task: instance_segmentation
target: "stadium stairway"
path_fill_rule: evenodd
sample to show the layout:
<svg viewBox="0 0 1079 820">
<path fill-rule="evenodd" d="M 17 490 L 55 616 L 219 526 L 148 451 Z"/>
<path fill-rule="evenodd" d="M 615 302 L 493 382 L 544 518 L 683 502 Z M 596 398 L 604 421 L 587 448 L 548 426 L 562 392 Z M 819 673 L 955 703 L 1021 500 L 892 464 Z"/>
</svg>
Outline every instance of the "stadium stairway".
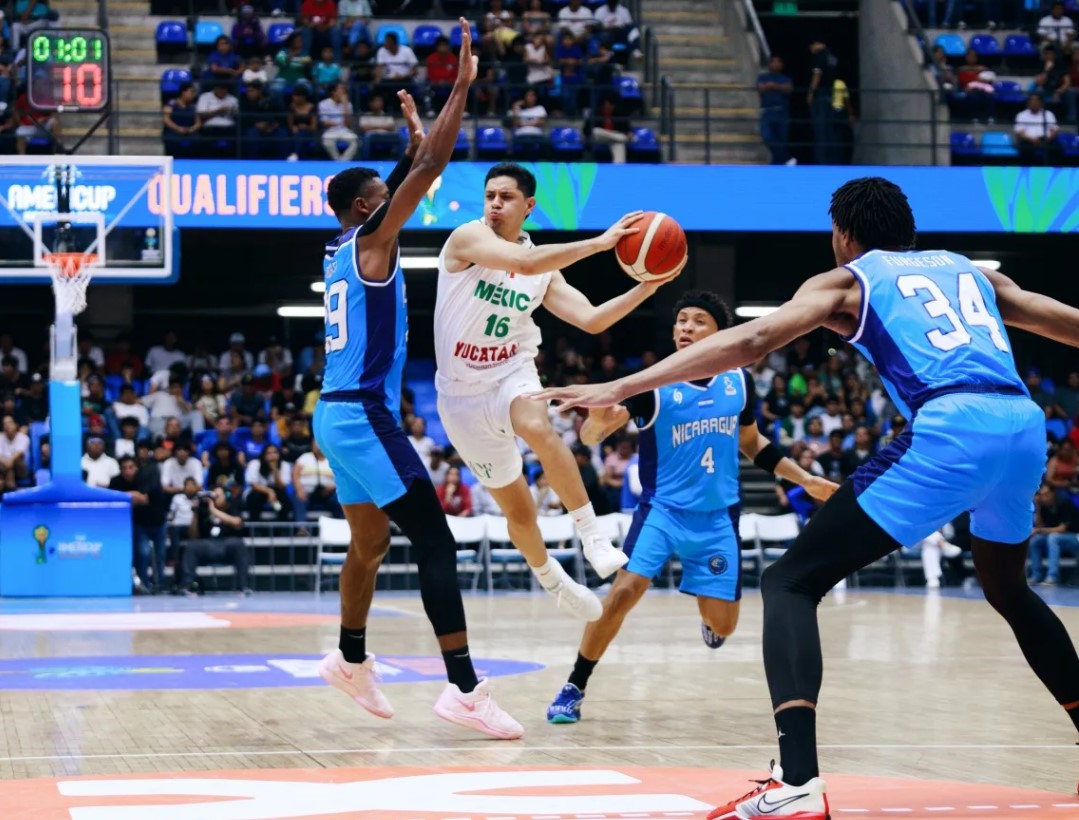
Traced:
<svg viewBox="0 0 1079 820">
<path fill-rule="evenodd" d="M 163 69 L 171 67 L 190 67 L 186 64 L 158 65 L 155 48 L 155 30 L 158 22 L 164 18 L 149 17 L 149 4 L 147 0 L 109 0 L 108 6 L 113 78 L 115 82 L 112 119 L 119 138 L 118 153 L 129 155 L 162 155 L 159 79 Z M 63 26 L 98 26 L 98 0 L 53 0 L 51 5 L 60 12 Z M 91 127 L 99 114 L 62 114 L 62 123 L 65 144 L 70 146 Z M 108 124 L 104 124 L 80 149 L 81 154 L 108 154 Z"/>
<path fill-rule="evenodd" d="M 754 85 L 758 71 L 756 57 L 746 36 L 740 8 L 729 0 L 650 0 L 642 5 L 643 23 L 652 29 L 659 46 L 659 75 L 669 77 L 675 89 L 675 137 L 677 162 L 698 163 L 708 160 L 718 164 L 767 162 L 767 153 L 760 140 L 758 125 L 759 106 L 756 93 L 749 88 Z M 706 112 L 710 117 L 710 127 L 705 127 Z"/>
</svg>

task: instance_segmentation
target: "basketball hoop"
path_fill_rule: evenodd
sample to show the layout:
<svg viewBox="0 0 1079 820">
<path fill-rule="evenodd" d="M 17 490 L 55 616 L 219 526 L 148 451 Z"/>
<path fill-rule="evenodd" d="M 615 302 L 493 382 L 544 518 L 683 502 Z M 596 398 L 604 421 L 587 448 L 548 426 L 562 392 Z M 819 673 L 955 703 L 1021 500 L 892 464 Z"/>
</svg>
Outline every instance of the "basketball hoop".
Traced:
<svg viewBox="0 0 1079 820">
<path fill-rule="evenodd" d="M 52 252 L 44 255 L 44 259 L 48 262 L 53 284 L 57 314 L 79 315 L 87 306 L 86 295 L 87 288 L 92 276 L 92 269 L 98 258 L 97 253 L 77 252 Z"/>
</svg>

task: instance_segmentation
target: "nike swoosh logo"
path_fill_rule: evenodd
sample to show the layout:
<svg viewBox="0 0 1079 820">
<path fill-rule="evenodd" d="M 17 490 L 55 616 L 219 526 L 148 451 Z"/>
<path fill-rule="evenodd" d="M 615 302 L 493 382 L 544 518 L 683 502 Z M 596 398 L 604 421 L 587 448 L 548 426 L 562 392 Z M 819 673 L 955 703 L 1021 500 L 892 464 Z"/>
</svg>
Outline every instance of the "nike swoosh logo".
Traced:
<svg viewBox="0 0 1079 820">
<path fill-rule="evenodd" d="M 339 662 L 338 666 L 338 670 L 343 677 L 347 680 L 353 680 L 353 674 L 346 670 Z"/>
<path fill-rule="evenodd" d="M 763 814 L 770 814 L 798 800 L 808 796 L 808 792 L 791 796 L 775 802 L 769 801 L 766 796 L 762 796 L 758 801 L 757 808 Z"/>
<path fill-rule="evenodd" d="M 458 699 L 457 701 L 459 705 L 460 705 L 470 712 L 475 712 L 476 707 L 474 704 L 470 704 L 462 700 Z"/>
</svg>

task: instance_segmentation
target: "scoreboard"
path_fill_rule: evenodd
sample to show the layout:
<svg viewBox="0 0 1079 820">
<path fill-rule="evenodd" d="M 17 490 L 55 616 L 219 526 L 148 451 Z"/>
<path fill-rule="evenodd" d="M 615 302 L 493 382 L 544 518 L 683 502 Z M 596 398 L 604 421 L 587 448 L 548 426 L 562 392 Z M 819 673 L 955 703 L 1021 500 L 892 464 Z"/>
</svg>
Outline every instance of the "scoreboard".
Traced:
<svg viewBox="0 0 1079 820">
<path fill-rule="evenodd" d="M 110 99 L 110 59 L 108 38 L 106 32 L 95 29 L 72 29 L 58 28 L 37 31 L 30 36 L 28 47 L 28 101 L 34 109 L 51 112 L 74 111 L 101 111 L 108 107 Z"/>
</svg>

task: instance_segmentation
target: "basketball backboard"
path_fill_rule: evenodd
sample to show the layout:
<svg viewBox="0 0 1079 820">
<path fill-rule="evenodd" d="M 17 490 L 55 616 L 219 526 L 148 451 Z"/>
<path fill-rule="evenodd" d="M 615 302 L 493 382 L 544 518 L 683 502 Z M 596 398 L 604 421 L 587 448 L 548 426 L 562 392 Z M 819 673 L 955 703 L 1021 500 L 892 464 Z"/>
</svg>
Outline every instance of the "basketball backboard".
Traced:
<svg viewBox="0 0 1079 820">
<path fill-rule="evenodd" d="M 95 254 L 93 283 L 149 284 L 175 281 L 178 271 L 178 256 L 171 204 L 172 161 L 170 157 L 84 156 L 8 156 L 0 166 L 0 284 L 49 281 L 50 255 L 59 252 L 82 252 Z"/>
</svg>

